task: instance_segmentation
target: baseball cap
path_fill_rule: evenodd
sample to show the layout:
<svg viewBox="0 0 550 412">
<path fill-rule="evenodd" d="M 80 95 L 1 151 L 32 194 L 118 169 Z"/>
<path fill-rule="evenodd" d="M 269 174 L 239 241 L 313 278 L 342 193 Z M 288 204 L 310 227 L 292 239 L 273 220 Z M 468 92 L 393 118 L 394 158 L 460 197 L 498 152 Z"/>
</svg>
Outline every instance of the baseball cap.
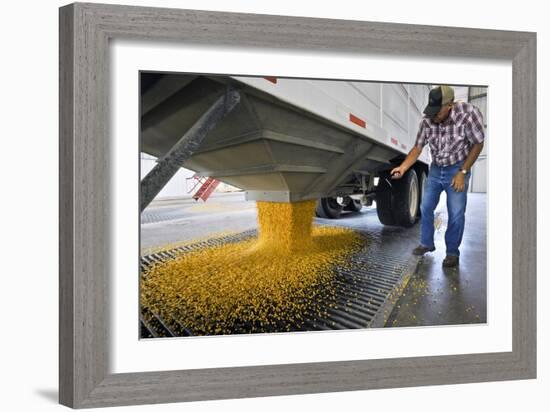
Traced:
<svg viewBox="0 0 550 412">
<path fill-rule="evenodd" d="M 442 85 L 432 89 L 429 94 L 429 99 L 428 104 L 425 108 L 423 112 L 426 116 L 431 117 L 438 113 L 442 106 L 450 102 L 454 101 L 454 89 L 449 86 Z"/>
</svg>

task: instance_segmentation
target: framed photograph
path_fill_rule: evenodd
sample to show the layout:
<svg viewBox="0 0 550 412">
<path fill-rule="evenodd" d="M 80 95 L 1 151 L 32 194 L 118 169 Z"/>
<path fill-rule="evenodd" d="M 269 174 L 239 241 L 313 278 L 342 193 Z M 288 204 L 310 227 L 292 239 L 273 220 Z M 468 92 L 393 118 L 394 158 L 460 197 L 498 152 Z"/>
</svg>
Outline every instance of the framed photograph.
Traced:
<svg viewBox="0 0 550 412">
<path fill-rule="evenodd" d="M 60 403 L 75 408 L 252 397 L 536 378 L 536 33 L 248 14 L 77 3 L 60 8 Z"/>
</svg>

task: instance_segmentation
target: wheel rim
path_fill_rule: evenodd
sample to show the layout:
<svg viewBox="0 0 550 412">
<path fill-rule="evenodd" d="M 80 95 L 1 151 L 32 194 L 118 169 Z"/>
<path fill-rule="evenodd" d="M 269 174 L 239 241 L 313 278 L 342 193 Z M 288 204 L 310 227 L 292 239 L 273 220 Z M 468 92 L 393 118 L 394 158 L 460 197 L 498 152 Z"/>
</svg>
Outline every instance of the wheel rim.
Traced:
<svg viewBox="0 0 550 412">
<path fill-rule="evenodd" d="M 342 197 L 332 197 L 327 199 L 328 203 L 329 206 L 333 209 L 339 210 L 343 208 L 342 204 L 340 203 L 341 201 L 342 203 L 343 199 Z"/>
<path fill-rule="evenodd" d="M 418 205 L 418 196 L 419 192 L 418 187 L 418 183 L 413 180 L 412 179 L 409 189 L 409 208 L 410 216 L 416 216 L 417 209 Z"/>
</svg>

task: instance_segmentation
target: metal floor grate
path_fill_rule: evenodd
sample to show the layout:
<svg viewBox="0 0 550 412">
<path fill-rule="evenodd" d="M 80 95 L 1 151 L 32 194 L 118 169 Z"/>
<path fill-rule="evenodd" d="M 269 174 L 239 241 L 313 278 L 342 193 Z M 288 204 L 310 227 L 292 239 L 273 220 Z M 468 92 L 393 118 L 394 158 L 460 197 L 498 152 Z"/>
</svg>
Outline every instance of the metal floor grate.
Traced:
<svg viewBox="0 0 550 412">
<path fill-rule="evenodd" d="M 173 208 L 175 207 L 164 207 L 150 210 L 146 210 L 141 213 L 140 218 L 141 224 L 147 224 L 163 222 L 180 219 L 187 217 L 186 211 L 181 207 Z"/>
<path fill-rule="evenodd" d="M 377 231 L 357 230 L 366 240 L 365 246 L 350 258 L 348 267 L 334 267 L 337 302 L 337 308 L 327 307 L 324 312 L 328 315 L 322 317 L 305 315 L 306 320 L 303 325 L 291 327 L 290 331 L 339 330 L 346 329 L 355 329 L 384 326 L 385 321 L 391 312 L 393 304 L 410 276 L 416 269 L 419 258 L 411 255 L 409 247 L 403 247 L 403 242 L 386 243 L 385 235 Z M 255 229 L 236 234 L 210 239 L 170 250 L 141 257 L 141 268 L 142 272 L 154 263 L 172 259 L 180 254 L 207 247 L 236 242 L 258 236 Z M 171 319 L 163 319 L 157 314 L 142 308 L 141 313 L 141 338 L 192 336 L 193 332 Z M 273 329 L 268 332 L 288 332 L 286 328 L 281 330 Z"/>
</svg>

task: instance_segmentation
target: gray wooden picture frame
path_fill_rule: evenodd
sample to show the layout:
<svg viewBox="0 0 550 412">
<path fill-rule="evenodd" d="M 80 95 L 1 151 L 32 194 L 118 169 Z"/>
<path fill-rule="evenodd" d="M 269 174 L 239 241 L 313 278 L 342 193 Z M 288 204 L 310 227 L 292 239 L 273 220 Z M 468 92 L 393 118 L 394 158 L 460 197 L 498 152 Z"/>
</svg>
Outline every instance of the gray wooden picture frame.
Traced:
<svg viewBox="0 0 550 412">
<path fill-rule="evenodd" d="M 60 196 L 59 403 L 76 408 L 266 396 L 536 378 L 536 33 L 265 15 L 76 3 L 60 8 Z M 362 53 L 402 54 L 462 58 L 494 58 L 513 62 L 513 179 L 512 183 L 513 209 L 513 348 L 510 352 L 297 364 L 113 374 L 109 373 L 110 358 L 107 327 L 109 304 L 108 255 L 109 116 L 109 39 L 135 39 L 274 48 Z"/>
</svg>

